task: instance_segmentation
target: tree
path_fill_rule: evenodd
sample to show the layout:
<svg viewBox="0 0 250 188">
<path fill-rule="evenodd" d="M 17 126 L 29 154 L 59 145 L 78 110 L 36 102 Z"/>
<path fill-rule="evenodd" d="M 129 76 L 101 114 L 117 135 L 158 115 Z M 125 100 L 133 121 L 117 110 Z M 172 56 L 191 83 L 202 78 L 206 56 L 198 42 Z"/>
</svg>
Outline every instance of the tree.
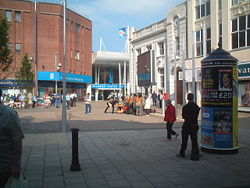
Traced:
<svg viewBox="0 0 250 188">
<path fill-rule="evenodd" d="M 5 79 L 7 75 L 9 69 L 14 59 L 11 51 L 8 46 L 9 42 L 9 26 L 8 22 L 5 17 L 0 16 L 0 52 L 0 79 Z"/>
<path fill-rule="evenodd" d="M 33 88 L 34 71 L 33 73 L 32 70 L 32 65 L 29 60 L 28 55 L 29 54 L 25 54 L 25 55 L 22 60 L 20 68 L 17 70 L 16 75 L 17 81 L 18 79 L 20 83 L 22 88 L 28 90 L 26 91 L 31 92 Z"/>
</svg>

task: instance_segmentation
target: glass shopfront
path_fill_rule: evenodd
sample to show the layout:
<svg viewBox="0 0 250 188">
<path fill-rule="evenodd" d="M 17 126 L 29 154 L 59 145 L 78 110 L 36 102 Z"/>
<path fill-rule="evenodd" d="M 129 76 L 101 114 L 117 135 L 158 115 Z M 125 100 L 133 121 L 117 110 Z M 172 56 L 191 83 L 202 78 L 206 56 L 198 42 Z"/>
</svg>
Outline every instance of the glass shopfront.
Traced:
<svg viewBox="0 0 250 188">
<path fill-rule="evenodd" d="M 238 90 L 238 106 L 242 108 L 243 109 L 238 108 L 241 110 L 245 110 L 250 111 L 250 62 L 245 62 L 243 63 L 239 63 L 238 68 L 239 79 Z"/>
</svg>

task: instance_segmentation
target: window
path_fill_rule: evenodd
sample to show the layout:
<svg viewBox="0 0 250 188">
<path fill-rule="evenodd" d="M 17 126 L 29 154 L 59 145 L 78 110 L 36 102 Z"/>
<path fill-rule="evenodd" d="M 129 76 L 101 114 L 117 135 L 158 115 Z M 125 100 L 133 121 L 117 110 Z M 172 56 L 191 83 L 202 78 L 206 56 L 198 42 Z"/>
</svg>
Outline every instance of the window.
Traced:
<svg viewBox="0 0 250 188">
<path fill-rule="evenodd" d="M 20 23 L 21 21 L 21 12 L 19 11 L 15 11 L 15 21 Z"/>
<path fill-rule="evenodd" d="M 160 55 L 164 55 L 164 42 L 159 42 L 158 45 L 159 49 L 159 53 Z"/>
<path fill-rule="evenodd" d="M 80 25 L 79 24 L 75 24 L 75 31 L 76 33 L 80 33 Z"/>
<path fill-rule="evenodd" d="M 178 37 L 175 38 L 176 46 L 176 52 L 178 52 L 179 54 L 180 48 L 180 38 Z"/>
<path fill-rule="evenodd" d="M 206 16 L 210 15 L 210 0 L 196 0 L 196 19 L 199 19 Z"/>
<path fill-rule="evenodd" d="M 75 59 L 80 60 L 80 52 L 76 50 L 75 51 Z"/>
<path fill-rule="evenodd" d="M 149 45 L 147 46 L 146 47 L 147 51 L 151 50 L 153 48 L 151 47 L 153 46 Z"/>
<path fill-rule="evenodd" d="M 137 53 L 137 55 L 141 55 L 141 49 L 139 48 L 140 49 L 136 49 Z"/>
<path fill-rule="evenodd" d="M 196 56 L 200 56 L 203 55 L 203 30 L 198 30 L 200 31 L 196 31 L 195 34 L 195 40 L 196 52 Z"/>
<path fill-rule="evenodd" d="M 7 45 L 9 50 L 12 52 L 13 51 L 12 47 L 13 49 L 13 44 L 12 43 L 8 43 Z"/>
<path fill-rule="evenodd" d="M 222 47 L 222 23 L 219 23 L 219 42 L 221 45 Z"/>
<path fill-rule="evenodd" d="M 16 54 L 20 54 L 21 52 L 21 44 L 20 43 L 16 43 L 15 46 L 15 52 Z"/>
<path fill-rule="evenodd" d="M 240 17 L 233 20 L 232 21 L 232 49 L 248 46 L 250 46 L 250 15 L 243 15 L 245 16 L 240 16 Z"/>
<path fill-rule="evenodd" d="M 7 21 L 12 21 L 12 12 L 8 10 L 7 11 L 6 9 L 5 14 Z"/>
<path fill-rule="evenodd" d="M 250 2 L 250 0 L 232 0 L 232 5 L 237 5 L 241 3 L 242 2 Z"/>
<path fill-rule="evenodd" d="M 218 10 L 221 10 L 222 8 L 222 0 L 218 0 Z"/>
<path fill-rule="evenodd" d="M 207 49 L 206 47 L 206 53 L 209 54 L 211 53 L 211 28 L 207 28 L 206 39 L 206 45 Z"/>
</svg>

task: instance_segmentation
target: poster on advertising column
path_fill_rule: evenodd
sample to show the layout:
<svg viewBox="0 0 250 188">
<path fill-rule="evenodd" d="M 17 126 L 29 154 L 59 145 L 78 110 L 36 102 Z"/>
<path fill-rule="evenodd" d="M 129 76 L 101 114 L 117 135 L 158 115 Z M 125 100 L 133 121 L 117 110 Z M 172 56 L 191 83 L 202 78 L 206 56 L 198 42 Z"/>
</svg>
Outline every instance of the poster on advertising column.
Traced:
<svg viewBox="0 0 250 188">
<path fill-rule="evenodd" d="M 203 77 L 202 82 L 202 103 L 203 107 L 202 110 L 202 136 L 201 143 L 206 146 L 213 148 L 229 148 L 233 147 L 233 93 L 233 67 L 209 67 L 207 68 L 202 68 L 202 73 Z"/>
</svg>

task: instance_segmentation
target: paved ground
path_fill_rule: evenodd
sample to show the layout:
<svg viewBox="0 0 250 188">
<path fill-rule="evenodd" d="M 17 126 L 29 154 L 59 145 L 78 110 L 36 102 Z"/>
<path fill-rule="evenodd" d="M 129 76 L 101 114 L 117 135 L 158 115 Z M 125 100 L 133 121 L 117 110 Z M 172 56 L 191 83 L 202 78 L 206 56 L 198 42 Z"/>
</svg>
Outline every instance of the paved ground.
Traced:
<svg viewBox="0 0 250 188">
<path fill-rule="evenodd" d="M 22 164 L 23 168 L 23 172 L 31 184 L 31 188 L 48 188 L 53 187 L 68 188 L 121 188 L 213 188 L 250 188 L 250 141 L 249 137 L 250 131 L 249 126 L 250 114 L 240 113 L 240 149 L 238 154 L 230 155 L 218 155 L 203 153 L 200 161 L 190 161 L 188 157 L 190 154 L 190 145 L 187 151 L 187 157 L 183 159 L 176 158 L 175 155 L 179 150 L 181 140 L 179 137 L 166 142 L 164 124 L 162 120 L 162 116 L 158 114 L 154 114 L 150 116 L 137 117 L 132 115 L 118 114 L 103 114 L 104 103 L 93 103 L 94 108 L 92 115 L 83 115 L 83 104 L 78 104 L 78 106 L 69 111 L 68 115 L 70 127 L 77 127 L 81 129 L 79 133 L 79 156 L 82 171 L 74 172 L 70 172 L 71 156 L 71 133 L 60 133 L 60 119 L 61 114 L 60 110 L 50 109 L 30 109 L 18 110 L 22 121 L 25 134 L 23 157 Z M 180 132 L 181 119 L 175 125 L 176 132 Z"/>
</svg>

